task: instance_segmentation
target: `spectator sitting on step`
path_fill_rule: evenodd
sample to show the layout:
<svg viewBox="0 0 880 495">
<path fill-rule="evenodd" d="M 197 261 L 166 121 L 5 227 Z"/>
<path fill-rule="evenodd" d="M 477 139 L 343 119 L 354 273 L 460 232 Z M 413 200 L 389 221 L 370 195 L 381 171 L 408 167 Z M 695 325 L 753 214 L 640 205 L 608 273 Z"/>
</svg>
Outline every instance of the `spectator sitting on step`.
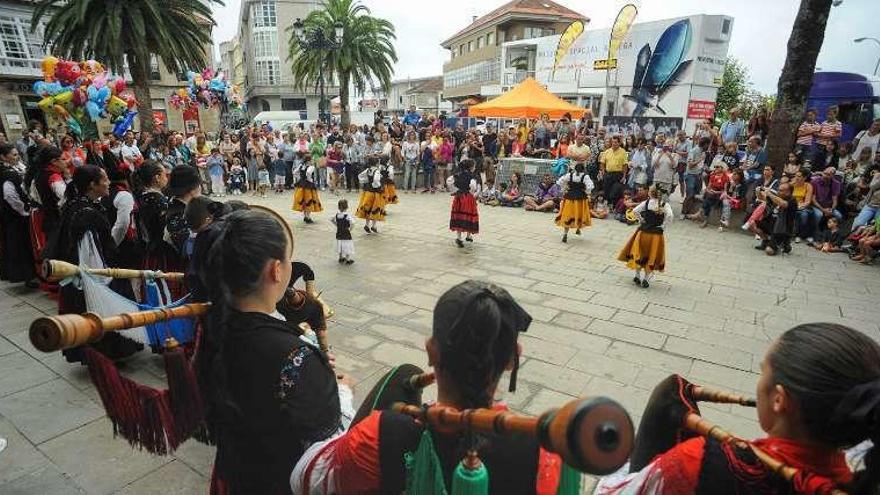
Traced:
<svg viewBox="0 0 880 495">
<path fill-rule="evenodd" d="M 560 188 L 558 187 L 550 174 L 545 174 L 540 183 L 536 186 L 535 191 L 532 195 L 526 195 L 524 198 L 524 209 L 528 211 L 536 211 L 547 212 L 557 210 L 560 200 Z"/>
<path fill-rule="evenodd" d="M 590 213 L 593 218 L 604 219 L 608 216 L 609 211 L 607 202 L 601 192 L 596 197 L 594 202 L 591 205 Z"/>
<path fill-rule="evenodd" d="M 523 197 L 521 191 L 521 175 L 517 172 L 513 172 L 510 177 L 510 184 L 508 185 L 502 184 L 502 190 L 500 197 L 501 206 L 514 207 L 518 207 L 522 205 L 523 201 Z"/>
</svg>

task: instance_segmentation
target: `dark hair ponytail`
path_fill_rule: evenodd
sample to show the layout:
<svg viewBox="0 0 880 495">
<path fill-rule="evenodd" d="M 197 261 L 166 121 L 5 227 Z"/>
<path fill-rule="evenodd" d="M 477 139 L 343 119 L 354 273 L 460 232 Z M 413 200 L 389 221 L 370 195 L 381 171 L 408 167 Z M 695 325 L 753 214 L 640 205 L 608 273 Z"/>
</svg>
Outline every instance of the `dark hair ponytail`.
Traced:
<svg viewBox="0 0 880 495">
<path fill-rule="evenodd" d="M 140 167 L 132 177 L 132 187 L 137 195 L 152 185 L 155 179 L 162 171 L 164 167 L 155 160 L 148 159 L 143 162 Z"/>
<path fill-rule="evenodd" d="M 584 164 L 581 162 L 577 162 L 574 167 L 575 171 L 579 173 L 583 173 L 584 171 Z"/>
<path fill-rule="evenodd" d="M 826 323 L 814 323 L 796 326 L 781 335 L 768 357 L 774 382 L 780 384 L 793 396 L 800 408 L 802 419 L 809 433 L 815 440 L 836 448 L 846 448 L 870 439 L 874 444 L 865 457 L 865 469 L 857 472 L 847 491 L 856 494 L 873 494 L 880 486 L 880 344 L 858 331 L 842 325 Z"/>
<path fill-rule="evenodd" d="M 517 336 L 519 331 L 525 331 L 532 319 L 513 299 L 507 291 L 491 283 L 469 280 L 455 286 L 441 296 L 435 308 L 432 337 L 439 352 L 438 369 L 448 374 L 457 389 L 460 406 L 468 408 L 490 407 L 492 402 L 491 389 L 510 362 L 517 359 Z"/>
<path fill-rule="evenodd" d="M 65 192 L 65 200 L 70 201 L 86 194 L 90 185 L 101 180 L 103 171 L 100 167 L 92 165 L 83 165 L 74 171 L 71 182 L 67 186 Z"/>
<path fill-rule="evenodd" d="M 208 289 L 208 298 L 213 303 L 204 321 L 205 325 L 199 343 L 196 366 L 200 388 L 203 392 L 208 426 L 214 436 L 218 422 L 233 422 L 240 411 L 230 400 L 226 387 L 226 378 L 223 360 L 223 344 L 229 307 L 234 298 L 253 293 L 259 288 L 265 264 L 275 259 L 287 263 L 287 235 L 281 224 L 269 214 L 251 210 L 240 210 L 229 214 L 213 228 L 218 228 L 218 234 L 209 248 L 206 262 L 200 266 L 198 277 L 204 287 Z"/>
</svg>

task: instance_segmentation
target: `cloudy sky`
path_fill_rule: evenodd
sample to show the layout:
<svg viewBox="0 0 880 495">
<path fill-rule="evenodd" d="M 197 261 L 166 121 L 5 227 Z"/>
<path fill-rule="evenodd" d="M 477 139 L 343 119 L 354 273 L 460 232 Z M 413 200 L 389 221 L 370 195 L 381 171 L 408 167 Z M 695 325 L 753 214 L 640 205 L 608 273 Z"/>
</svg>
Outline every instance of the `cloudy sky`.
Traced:
<svg viewBox="0 0 880 495">
<path fill-rule="evenodd" d="M 735 18 L 729 54 L 748 65 L 755 89 L 765 93 L 775 93 L 777 80 L 785 58 L 787 40 L 799 5 L 797 0 L 647 0 L 640 2 L 637 23 L 695 14 L 725 14 Z M 377 16 L 390 20 L 396 27 L 398 61 L 394 78 L 420 77 L 442 74 L 442 63 L 450 56 L 438 44 L 471 22 L 471 15 L 480 16 L 503 4 L 505 0 L 444 0 L 430 3 L 425 0 L 361 0 Z M 880 55 L 880 45 L 869 41 L 856 44 L 851 40 L 857 37 L 880 37 L 880 24 L 877 20 L 876 0 L 844 0 L 841 6 L 833 8 L 817 66 L 825 70 L 871 73 Z M 588 29 L 606 28 L 611 25 L 619 8 L 627 2 L 620 0 L 555 0 L 560 4 L 582 13 L 591 19 Z M 229 39 L 236 34 L 240 0 L 225 0 L 224 7 L 215 7 L 215 20 L 219 23 L 214 35 L 216 43 Z"/>
</svg>

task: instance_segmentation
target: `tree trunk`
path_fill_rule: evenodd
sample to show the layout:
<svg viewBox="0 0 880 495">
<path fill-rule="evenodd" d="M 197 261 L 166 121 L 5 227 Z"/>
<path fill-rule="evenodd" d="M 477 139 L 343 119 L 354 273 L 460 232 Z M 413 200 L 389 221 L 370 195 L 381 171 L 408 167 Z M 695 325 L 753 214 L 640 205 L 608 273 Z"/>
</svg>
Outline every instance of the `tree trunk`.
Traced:
<svg viewBox="0 0 880 495">
<path fill-rule="evenodd" d="M 350 77 L 348 73 L 342 73 L 339 78 L 339 86 L 340 109 L 341 127 L 346 130 L 349 127 L 351 120 L 349 105 L 349 85 Z"/>
<path fill-rule="evenodd" d="M 132 79 L 131 87 L 138 104 L 137 109 L 141 132 L 152 132 L 153 128 L 152 108 L 148 61 L 141 61 L 135 56 L 129 53 L 128 57 L 129 65 L 129 69 Z"/>
<path fill-rule="evenodd" d="M 768 161 L 774 168 L 775 175 L 780 176 L 788 155 L 795 143 L 797 129 L 802 120 L 811 86 L 817 58 L 823 43 L 826 26 L 833 0 L 801 0 L 799 10 L 793 25 L 787 47 L 787 57 L 779 79 L 776 106 L 772 116 L 768 140 Z"/>
</svg>

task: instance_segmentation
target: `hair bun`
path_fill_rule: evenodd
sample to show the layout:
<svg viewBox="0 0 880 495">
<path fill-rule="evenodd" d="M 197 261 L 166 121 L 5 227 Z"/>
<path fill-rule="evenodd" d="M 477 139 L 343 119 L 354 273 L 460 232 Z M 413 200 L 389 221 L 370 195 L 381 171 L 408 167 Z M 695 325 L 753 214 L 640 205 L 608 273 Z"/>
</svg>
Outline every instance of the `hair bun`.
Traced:
<svg viewBox="0 0 880 495">
<path fill-rule="evenodd" d="M 831 427 L 840 428 L 841 432 L 851 432 L 860 438 L 852 438 L 853 441 L 859 441 L 869 437 L 874 443 L 880 442 L 880 376 L 876 379 L 853 387 L 844 396 L 832 414 Z"/>
</svg>

